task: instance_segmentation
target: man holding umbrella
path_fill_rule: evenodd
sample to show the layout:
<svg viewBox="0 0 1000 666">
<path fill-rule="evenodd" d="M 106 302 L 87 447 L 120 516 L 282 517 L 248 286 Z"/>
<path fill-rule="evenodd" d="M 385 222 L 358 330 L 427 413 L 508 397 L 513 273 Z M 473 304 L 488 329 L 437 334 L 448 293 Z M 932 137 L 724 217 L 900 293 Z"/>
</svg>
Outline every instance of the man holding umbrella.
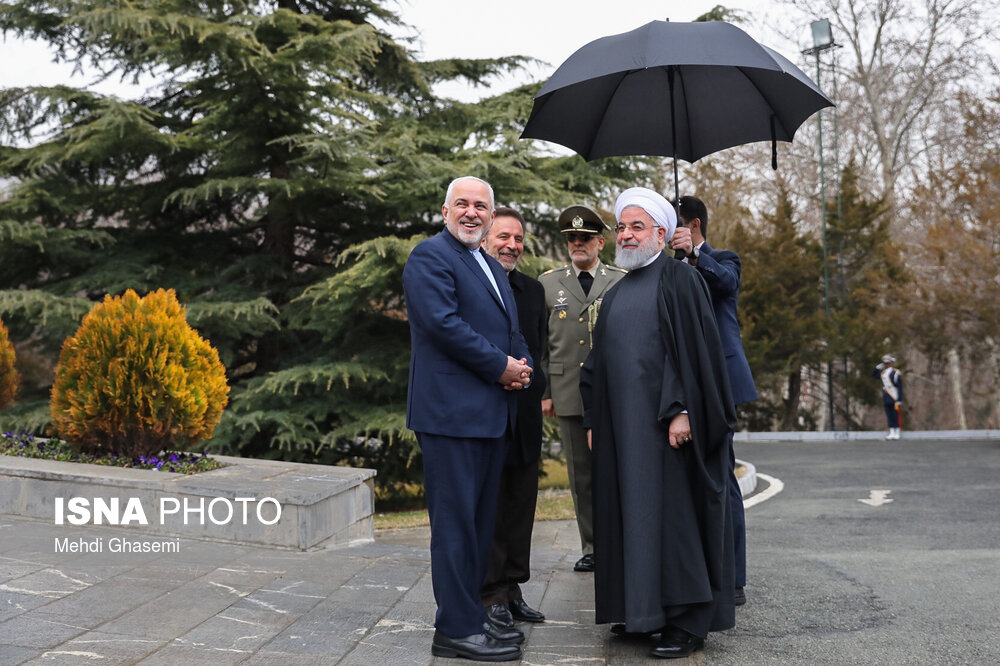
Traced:
<svg viewBox="0 0 1000 666">
<path fill-rule="evenodd" d="M 706 283 L 694 268 L 661 252 L 677 226 L 673 207 L 659 194 L 645 188 L 630 188 L 620 195 L 615 204 L 617 240 L 616 264 L 630 270 L 604 298 L 594 333 L 594 347 L 580 373 L 585 426 L 591 429 L 594 462 L 595 550 L 595 614 L 597 623 L 623 623 L 622 632 L 661 635 L 650 655 L 661 658 L 685 657 L 702 647 L 709 631 L 728 629 L 735 625 L 732 532 L 728 505 L 729 441 L 736 418 L 721 343 Z"/>
<path fill-rule="evenodd" d="M 687 262 L 698 270 L 708 286 L 722 343 L 734 404 L 739 405 L 756 400 L 758 396 L 748 362 L 743 348 L 738 317 L 738 298 L 741 274 L 741 260 L 734 251 L 714 249 L 707 242 L 708 211 L 704 203 L 695 196 L 681 197 L 678 209 L 683 226 L 678 228 L 669 242 L 670 249 L 684 251 Z M 746 583 L 746 542 L 745 517 L 741 490 L 735 474 L 735 457 L 731 434 L 729 444 L 730 473 L 729 478 L 730 492 L 729 496 L 734 534 L 735 560 L 735 605 L 743 605 L 746 600 L 744 588 Z"/>
</svg>

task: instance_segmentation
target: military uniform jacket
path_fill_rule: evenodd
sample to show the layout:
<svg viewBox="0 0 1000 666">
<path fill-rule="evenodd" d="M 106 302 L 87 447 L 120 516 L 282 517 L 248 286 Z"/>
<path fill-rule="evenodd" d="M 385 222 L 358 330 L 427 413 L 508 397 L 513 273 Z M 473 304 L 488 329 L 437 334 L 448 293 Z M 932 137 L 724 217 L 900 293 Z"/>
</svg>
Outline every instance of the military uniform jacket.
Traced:
<svg viewBox="0 0 1000 666">
<path fill-rule="evenodd" d="M 583 408 L 579 386 L 580 368 L 591 350 L 591 335 L 588 309 L 596 300 L 601 299 L 610 288 L 626 274 L 625 270 L 606 265 L 599 261 L 594 271 L 595 278 L 588 295 L 584 295 L 574 268 L 571 264 L 545 272 L 537 278 L 544 288 L 548 318 L 548 359 L 544 369 L 548 382 L 543 398 L 552 398 L 557 416 L 582 416 Z"/>
</svg>

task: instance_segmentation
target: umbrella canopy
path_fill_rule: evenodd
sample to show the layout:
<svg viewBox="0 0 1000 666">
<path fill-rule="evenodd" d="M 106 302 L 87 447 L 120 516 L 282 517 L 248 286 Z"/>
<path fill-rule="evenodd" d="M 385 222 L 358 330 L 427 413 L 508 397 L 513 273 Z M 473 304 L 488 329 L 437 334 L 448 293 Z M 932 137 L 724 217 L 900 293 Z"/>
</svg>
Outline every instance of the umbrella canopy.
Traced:
<svg viewBox="0 0 1000 666">
<path fill-rule="evenodd" d="M 693 161 L 719 150 L 756 141 L 791 141 L 796 130 L 812 113 L 833 104 L 803 72 L 778 53 L 762 45 L 734 25 L 723 22 L 678 23 L 654 21 L 632 31 L 595 40 L 576 51 L 557 69 L 538 94 L 521 138 L 545 139 L 569 147 L 588 160 L 614 155 L 661 155 Z"/>
</svg>

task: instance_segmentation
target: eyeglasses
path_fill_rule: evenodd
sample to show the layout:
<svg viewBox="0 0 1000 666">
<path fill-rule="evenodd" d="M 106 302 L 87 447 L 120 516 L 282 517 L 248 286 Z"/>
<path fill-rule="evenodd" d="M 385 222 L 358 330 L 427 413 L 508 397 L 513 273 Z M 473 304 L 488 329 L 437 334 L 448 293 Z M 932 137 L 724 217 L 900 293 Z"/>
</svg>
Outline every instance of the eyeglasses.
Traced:
<svg viewBox="0 0 1000 666">
<path fill-rule="evenodd" d="M 582 242 L 586 243 L 593 239 L 597 238 L 598 234 L 577 233 L 573 232 L 569 232 L 564 234 L 564 235 L 569 243 Z"/>
<path fill-rule="evenodd" d="M 633 234 L 637 234 L 641 233 L 647 229 L 656 227 L 656 224 L 650 225 L 640 221 L 635 221 L 626 225 L 622 223 L 617 224 L 614 228 L 615 234 L 620 234 L 624 232 L 627 227 Z"/>
</svg>

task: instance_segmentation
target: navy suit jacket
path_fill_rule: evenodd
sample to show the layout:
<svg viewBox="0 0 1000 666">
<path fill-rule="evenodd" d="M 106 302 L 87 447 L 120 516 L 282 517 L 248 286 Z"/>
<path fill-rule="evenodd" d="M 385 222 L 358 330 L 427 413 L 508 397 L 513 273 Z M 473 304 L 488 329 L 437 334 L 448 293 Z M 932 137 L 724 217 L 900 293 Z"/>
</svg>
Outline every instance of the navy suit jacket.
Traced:
<svg viewBox="0 0 1000 666">
<path fill-rule="evenodd" d="M 706 242 L 701 245 L 697 268 L 708 285 L 724 352 L 734 403 L 738 405 L 755 400 L 758 396 L 742 344 L 738 315 L 738 295 L 741 272 L 741 264 L 739 256 L 734 252 L 727 250 L 716 250 Z"/>
<path fill-rule="evenodd" d="M 507 391 L 497 382 L 506 368 L 508 355 L 518 359 L 526 357 L 533 368 L 533 362 L 519 327 L 516 303 L 506 274 L 499 262 L 483 253 L 503 298 L 503 305 L 479 264 L 467 249 L 446 229 L 436 235 L 419 243 L 410 254 L 403 272 L 403 283 L 411 336 L 411 351 L 407 405 L 407 427 L 416 432 L 459 438 L 499 438 L 516 423 L 516 391 Z"/>
</svg>

